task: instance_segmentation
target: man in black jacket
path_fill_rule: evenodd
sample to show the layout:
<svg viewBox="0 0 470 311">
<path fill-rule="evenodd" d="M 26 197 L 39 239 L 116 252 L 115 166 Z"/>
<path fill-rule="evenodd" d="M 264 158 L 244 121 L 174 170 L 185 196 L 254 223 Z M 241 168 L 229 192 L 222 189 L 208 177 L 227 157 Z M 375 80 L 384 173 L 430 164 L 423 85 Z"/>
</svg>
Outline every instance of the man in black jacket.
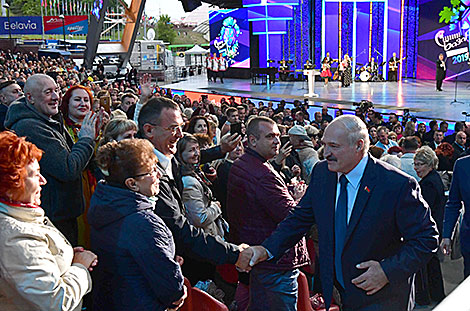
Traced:
<svg viewBox="0 0 470 311">
<path fill-rule="evenodd" d="M 23 96 L 23 92 L 20 86 L 16 82 L 11 80 L 10 80 L 0 82 L 0 131 L 5 131 L 4 122 L 8 108 L 11 103 Z"/>
<path fill-rule="evenodd" d="M 172 232 L 178 254 L 187 255 L 192 258 L 207 260 L 216 264 L 237 263 L 241 247 L 225 242 L 221 238 L 206 234 L 202 229 L 191 226 L 184 214 L 184 206 L 181 198 L 182 188 L 182 183 L 178 173 L 180 164 L 174 157 L 177 142 L 183 135 L 182 129 L 184 124 L 179 106 L 171 100 L 159 96 L 148 101 L 141 109 L 138 120 L 139 132 L 142 137 L 147 139 L 154 145 L 156 154 L 159 160 L 158 165 L 162 174 L 160 182 L 160 190 L 155 208 L 155 213 L 162 218 Z M 230 143 L 225 143 L 219 147 L 212 148 L 201 153 L 201 163 L 208 162 L 221 157 L 227 152 L 235 148 L 241 139 L 237 134 L 230 136 Z"/>
<path fill-rule="evenodd" d="M 446 65 L 444 59 L 444 54 L 440 53 L 442 54 L 439 54 L 439 58 L 436 62 L 436 90 L 439 91 L 443 91 L 442 88 L 442 83 L 446 76 Z"/>
</svg>

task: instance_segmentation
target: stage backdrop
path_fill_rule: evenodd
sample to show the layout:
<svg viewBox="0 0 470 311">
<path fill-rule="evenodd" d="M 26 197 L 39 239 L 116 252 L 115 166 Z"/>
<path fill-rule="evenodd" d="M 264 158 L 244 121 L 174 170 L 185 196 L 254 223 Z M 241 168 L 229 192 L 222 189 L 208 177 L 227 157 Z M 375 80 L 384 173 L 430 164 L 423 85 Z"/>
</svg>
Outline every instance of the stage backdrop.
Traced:
<svg viewBox="0 0 470 311">
<path fill-rule="evenodd" d="M 452 7 L 451 0 L 441 0 L 437 1 L 427 0 L 421 0 L 419 9 L 420 13 L 419 20 L 418 53 L 417 79 L 435 79 L 436 67 L 436 61 L 440 53 L 444 53 L 446 58 L 447 72 L 447 80 L 452 80 L 459 76 L 458 81 L 470 81 L 470 69 L 468 64 L 469 58 L 469 32 L 470 0 L 462 0 L 457 8 Z M 454 16 L 449 15 L 455 8 L 459 13 Z M 450 18 L 445 19 L 446 15 Z"/>
<path fill-rule="evenodd" d="M 211 11 L 209 12 L 210 34 L 210 50 L 211 54 L 216 53 L 221 55 L 227 59 L 230 68 L 250 68 L 250 48 L 249 23 L 247 19 L 247 9 L 235 9 L 233 10 L 223 10 Z"/>
</svg>

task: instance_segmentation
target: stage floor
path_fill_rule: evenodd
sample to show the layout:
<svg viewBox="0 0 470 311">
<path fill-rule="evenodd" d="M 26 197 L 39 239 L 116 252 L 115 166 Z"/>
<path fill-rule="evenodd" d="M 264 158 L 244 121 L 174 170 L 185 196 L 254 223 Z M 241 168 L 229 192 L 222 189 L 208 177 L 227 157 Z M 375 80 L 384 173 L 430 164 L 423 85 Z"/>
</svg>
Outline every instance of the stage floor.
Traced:
<svg viewBox="0 0 470 311">
<path fill-rule="evenodd" d="M 309 98 L 312 105 L 317 106 L 326 104 L 330 107 L 350 109 L 354 109 L 353 103 L 363 100 L 368 100 L 374 103 L 376 110 L 385 113 L 396 112 L 401 115 L 404 109 L 409 109 L 411 113 L 419 118 L 458 121 L 466 120 L 461 112 L 470 112 L 470 85 L 465 82 L 458 82 L 457 99 L 464 103 L 451 103 L 454 99 L 455 82 L 443 82 L 443 92 L 436 92 L 435 87 L 435 81 L 429 81 L 409 79 L 398 82 L 356 82 L 347 88 L 342 88 L 339 82 L 330 82 L 328 86 L 324 87 L 322 82 L 315 82 L 315 92 L 320 96 L 316 98 Z M 162 87 L 174 89 L 205 93 L 211 93 L 223 95 L 249 97 L 255 100 L 264 100 L 279 101 L 283 99 L 291 103 L 295 98 L 303 101 L 307 86 L 306 82 L 276 82 L 270 86 L 250 84 L 251 80 L 231 79 L 224 79 L 225 84 L 208 82 L 204 75 L 190 77 L 177 83 L 162 85 Z"/>
</svg>

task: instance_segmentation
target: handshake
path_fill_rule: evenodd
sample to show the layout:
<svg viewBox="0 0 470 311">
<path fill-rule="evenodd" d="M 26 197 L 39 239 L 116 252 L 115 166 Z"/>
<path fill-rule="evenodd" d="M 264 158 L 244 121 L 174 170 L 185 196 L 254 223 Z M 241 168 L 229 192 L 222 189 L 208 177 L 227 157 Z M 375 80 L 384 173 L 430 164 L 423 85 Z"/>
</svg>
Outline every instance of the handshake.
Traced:
<svg viewBox="0 0 470 311">
<path fill-rule="evenodd" d="M 260 262 L 267 260 L 269 256 L 267 250 L 262 246 L 250 246 L 246 244 L 240 244 L 239 247 L 240 253 L 237 261 L 235 265 L 238 271 L 243 272 L 249 272 L 252 268 L 252 267 Z"/>
</svg>

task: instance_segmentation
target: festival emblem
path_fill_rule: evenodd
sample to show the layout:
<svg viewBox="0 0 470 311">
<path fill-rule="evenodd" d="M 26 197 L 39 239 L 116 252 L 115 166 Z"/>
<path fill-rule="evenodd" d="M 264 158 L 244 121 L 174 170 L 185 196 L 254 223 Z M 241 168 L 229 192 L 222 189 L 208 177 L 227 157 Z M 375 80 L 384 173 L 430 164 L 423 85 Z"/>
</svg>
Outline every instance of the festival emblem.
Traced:
<svg viewBox="0 0 470 311">
<path fill-rule="evenodd" d="M 220 55 L 228 59 L 229 63 L 233 63 L 235 62 L 234 58 L 239 54 L 239 43 L 238 38 L 242 33 L 239 26 L 237 24 L 237 20 L 232 17 L 227 17 L 222 24 L 223 25 L 218 35 L 215 39 L 214 44 Z"/>
</svg>

